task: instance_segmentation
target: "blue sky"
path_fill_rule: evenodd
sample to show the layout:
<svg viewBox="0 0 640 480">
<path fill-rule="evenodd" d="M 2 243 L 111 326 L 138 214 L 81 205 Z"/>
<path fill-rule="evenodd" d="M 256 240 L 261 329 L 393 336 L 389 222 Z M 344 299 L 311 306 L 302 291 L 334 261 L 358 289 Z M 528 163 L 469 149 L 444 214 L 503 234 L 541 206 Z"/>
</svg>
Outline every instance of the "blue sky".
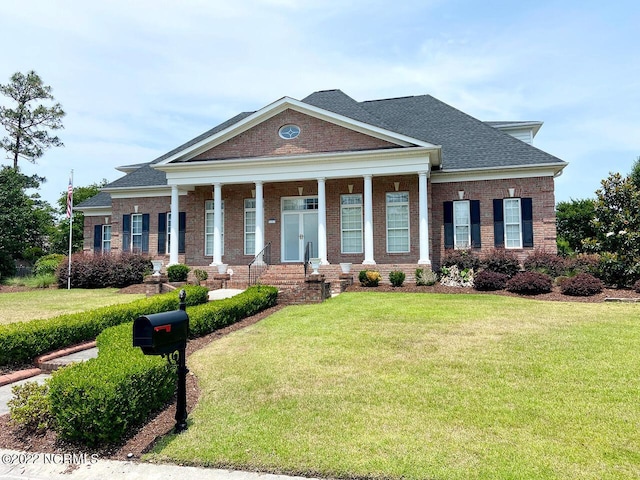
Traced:
<svg viewBox="0 0 640 480">
<path fill-rule="evenodd" d="M 556 182 L 556 201 L 591 197 L 611 170 L 627 174 L 640 151 L 640 4 L 636 1 L 544 1 L 530 2 L 439 0 L 402 1 L 362 0 L 339 1 L 261 0 L 226 2 L 215 0 L 174 1 L 142 0 L 93 2 L 70 0 L 6 0 L 0 3 L 0 45 L 0 83 L 7 83 L 14 72 L 37 71 L 67 113 L 60 136 L 66 147 L 48 150 L 35 166 L 22 161 L 21 168 L 26 174 L 37 173 L 48 178 L 40 193 L 52 204 L 65 189 L 72 168 L 76 185 L 87 185 L 105 178 L 110 181 L 122 175 L 115 166 L 149 161 L 240 112 L 256 110 L 284 96 L 300 99 L 314 91 L 338 88 L 359 101 L 427 93 L 482 120 L 540 120 L 545 122 L 533 144 L 570 163 Z"/>
</svg>

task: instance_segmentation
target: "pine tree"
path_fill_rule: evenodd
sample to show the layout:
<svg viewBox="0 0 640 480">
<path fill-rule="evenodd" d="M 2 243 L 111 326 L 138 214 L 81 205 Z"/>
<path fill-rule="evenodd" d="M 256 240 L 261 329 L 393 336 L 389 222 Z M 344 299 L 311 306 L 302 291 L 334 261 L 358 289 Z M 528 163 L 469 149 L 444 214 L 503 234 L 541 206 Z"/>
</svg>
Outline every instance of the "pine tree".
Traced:
<svg viewBox="0 0 640 480">
<path fill-rule="evenodd" d="M 15 73 L 8 84 L 0 86 L 0 93 L 13 101 L 13 108 L 0 105 L 0 123 L 8 134 L 0 140 L 0 147 L 7 152 L 7 158 L 13 159 L 13 169 L 17 171 L 19 157 L 33 163 L 42 156 L 45 150 L 53 146 L 64 146 L 57 136 L 50 135 L 49 131 L 63 128 L 62 119 L 65 113 L 59 103 L 47 107 L 38 101 L 54 101 L 50 86 L 43 85 L 42 81 L 35 71 L 30 71 L 25 75 L 19 72 Z"/>
</svg>

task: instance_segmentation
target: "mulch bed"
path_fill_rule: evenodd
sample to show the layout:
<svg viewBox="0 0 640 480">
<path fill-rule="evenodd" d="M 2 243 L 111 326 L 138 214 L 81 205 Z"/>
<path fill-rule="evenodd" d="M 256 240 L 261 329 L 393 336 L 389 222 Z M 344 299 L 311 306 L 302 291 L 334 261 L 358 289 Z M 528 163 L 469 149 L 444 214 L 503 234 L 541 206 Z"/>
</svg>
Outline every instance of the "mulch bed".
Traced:
<svg viewBox="0 0 640 480">
<path fill-rule="evenodd" d="M 640 295 L 632 290 L 624 290 L 604 289 L 602 293 L 589 297 L 573 297 L 562 294 L 556 286 L 551 293 L 529 296 L 518 295 L 506 291 L 490 292 L 479 292 L 471 288 L 446 287 L 438 284 L 431 286 L 417 286 L 408 284 L 402 287 L 395 288 L 388 284 L 383 284 L 377 287 L 362 287 L 357 283 L 348 287 L 347 291 L 414 293 L 478 294 L 501 295 L 539 300 L 554 301 L 598 303 L 608 298 L 617 298 L 640 299 Z M 122 444 L 102 449 L 91 453 L 98 453 L 100 457 L 120 460 L 135 459 L 151 448 L 158 439 L 171 431 L 175 424 L 175 400 L 136 431 L 132 431 Z M 0 417 L 0 446 L 9 449 L 49 453 L 73 452 L 81 451 L 88 454 L 87 448 L 63 442 L 57 438 L 53 430 L 41 435 L 30 434 L 12 425 L 8 414 Z M 217 339 L 234 331 L 256 323 L 284 306 L 278 305 L 207 336 L 188 341 L 187 356 Z M 199 395 L 197 380 L 193 374 L 188 374 L 187 379 L 187 404 L 189 412 L 197 402 Z M 11 291 L 20 291 L 20 287 L 0 287 L 0 292 Z M 123 289 L 121 293 L 140 293 L 138 288 Z"/>
</svg>

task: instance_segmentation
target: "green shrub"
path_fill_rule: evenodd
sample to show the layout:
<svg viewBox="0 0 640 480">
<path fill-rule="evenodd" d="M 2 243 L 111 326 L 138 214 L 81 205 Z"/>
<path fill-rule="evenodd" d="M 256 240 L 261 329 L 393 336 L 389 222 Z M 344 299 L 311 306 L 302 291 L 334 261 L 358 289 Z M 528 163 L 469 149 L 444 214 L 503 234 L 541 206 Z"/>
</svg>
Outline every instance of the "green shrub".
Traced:
<svg viewBox="0 0 640 480">
<path fill-rule="evenodd" d="M 98 358 L 57 371 L 51 380 L 50 395 L 51 408 L 56 420 L 56 430 L 61 438 L 68 441 L 77 441 L 91 446 L 118 442 L 131 429 L 141 424 L 149 415 L 158 410 L 173 396 L 176 383 L 176 370 L 159 356 L 144 356 L 140 349 L 132 347 L 132 324 L 126 324 L 107 329 L 97 339 L 99 351 Z M 275 304 L 277 299 L 277 288 L 257 285 L 234 297 L 188 308 L 191 338 L 204 335 L 256 313 Z"/>
<path fill-rule="evenodd" d="M 483 260 L 483 264 L 486 270 L 495 272 L 505 274 L 511 277 L 518 273 L 520 269 L 519 260 L 514 252 L 501 248 L 494 248 L 491 252 L 487 254 Z"/>
<path fill-rule="evenodd" d="M 207 280 L 208 278 L 208 274 L 205 270 L 199 269 L 195 269 L 193 272 L 195 278 L 199 285 L 201 281 L 202 282 Z"/>
<path fill-rule="evenodd" d="M 175 264 L 168 267 L 167 270 L 168 280 L 171 282 L 186 282 L 190 269 L 187 265 L 181 264 Z"/>
<path fill-rule="evenodd" d="M 275 305 L 277 298 L 277 289 L 271 286 L 257 285 L 236 296 L 212 302 L 189 309 L 190 337 L 194 338 L 202 336 L 236 322 L 241 319 L 255 314 L 264 309 Z"/>
<path fill-rule="evenodd" d="M 518 273 L 507 281 L 506 288 L 510 292 L 522 294 L 531 295 L 550 292 L 552 288 L 552 279 L 546 274 L 536 272 L 526 271 Z"/>
<path fill-rule="evenodd" d="M 10 412 L 10 416 L 12 423 L 21 427 L 30 432 L 40 433 L 48 429 L 54 425 L 54 421 L 50 406 L 48 380 L 43 385 L 33 381 L 22 384 L 14 385 L 11 390 L 14 397 L 7 402 Z"/>
<path fill-rule="evenodd" d="M 359 280 L 362 286 L 367 287 L 377 287 L 381 279 L 381 276 L 379 272 L 374 270 L 363 270 L 359 272 Z"/>
<path fill-rule="evenodd" d="M 395 287 L 401 287 L 403 284 L 405 280 L 406 276 L 404 272 L 398 270 L 394 270 L 389 273 L 389 280 L 392 286 Z"/>
<path fill-rule="evenodd" d="M 64 440 L 81 442 L 88 446 L 118 442 L 129 429 L 141 424 L 151 413 L 160 409 L 174 394 L 177 376 L 175 367 L 171 367 L 165 359 L 159 356 L 145 356 L 139 348 L 132 347 L 132 324 L 124 324 L 106 330 L 98 336 L 99 357 L 56 371 L 51 378 L 49 397 L 58 435 Z"/>
<path fill-rule="evenodd" d="M 488 270 L 483 270 L 474 277 L 474 288 L 479 291 L 495 291 L 504 289 L 509 278 L 506 274 L 495 272 Z"/>
<path fill-rule="evenodd" d="M 417 286 L 430 286 L 434 285 L 437 281 L 437 276 L 432 270 L 428 269 L 418 268 L 415 273 L 416 283 Z"/>
<path fill-rule="evenodd" d="M 560 285 L 561 292 L 566 295 L 575 296 L 591 296 L 601 292 L 603 288 L 603 284 L 601 280 L 588 273 L 580 273 L 575 276 L 564 280 Z"/>
<path fill-rule="evenodd" d="M 12 257 L 7 253 L 3 251 L 0 251 L 0 282 L 3 282 L 12 277 L 16 274 L 16 264 Z"/>
<path fill-rule="evenodd" d="M 27 322 L 18 322 L 0 326 L 0 365 L 18 364 L 30 361 L 39 355 L 84 341 L 91 340 L 108 327 L 131 321 L 141 315 L 178 309 L 178 290 L 124 304 L 108 306 L 88 311 L 69 314 L 47 319 Z M 191 305 L 206 302 L 208 298 L 208 291 L 205 287 L 187 286 L 187 304 Z"/>
<path fill-rule="evenodd" d="M 35 276 L 48 275 L 54 275 L 55 277 L 56 272 L 66 257 L 61 254 L 52 254 L 41 257 L 37 260 L 34 266 L 34 272 L 33 272 Z"/>
<path fill-rule="evenodd" d="M 622 261 L 616 253 L 604 252 L 600 254 L 598 265 L 596 268 L 595 276 L 599 278 L 607 285 L 615 287 L 628 285 L 634 283 L 630 282 L 627 273 L 627 269 L 624 261 Z"/>
<path fill-rule="evenodd" d="M 473 269 L 477 271 L 481 264 L 479 257 L 470 250 L 458 250 L 448 249 L 445 253 L 444 257 L 442 261 L 442 266 L 446 267 L 457 266 L 460 271 Z"/>
</svg>

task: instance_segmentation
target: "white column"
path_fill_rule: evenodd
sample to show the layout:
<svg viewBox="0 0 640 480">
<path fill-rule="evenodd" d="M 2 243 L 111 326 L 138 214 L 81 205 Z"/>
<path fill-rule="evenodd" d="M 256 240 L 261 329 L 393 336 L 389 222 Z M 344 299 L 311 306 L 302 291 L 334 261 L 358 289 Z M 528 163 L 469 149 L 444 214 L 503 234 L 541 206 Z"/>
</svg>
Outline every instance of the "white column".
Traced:
<svg viewBox="0 0 640 480">
<path fill-rule="evenodd" d="M 211 265 L 215 266 L 222 264 L 222 190 L 222 183 L 214 183 L 214 221 L 213 244 L 213 261 Z"/>
<path fill-rule="evenodd" d="M 264 247 L 264 210 L 263 187 L 263 183 L 260 181 L 255 181 L 255 216 L 256 214 L 255 223 L 255 251 L 254 255 L 259 255 Z M 258 260 L 262 262 L 262 259 Z"/>
<path fill-rule="evenodd" d="M 171 185 L 171 210 L 170 243 L 169 248 L 170 252 L 169 259 L 169 265 L 179 264 L 179 193 L 177 185 Z"/>
<path fill-rule="evenodd" d="M 327 259 L 327 248 L 326 225 L 326 197 L 325 178 L 317 178 L 318 186 L 318 257 L 320 258 L 321 264 L 328 265 L 329 263 Z"/>
<path fill-rule="evenodd" d="M 364 175 L 364 258 L 363 265 L 375 265 L 374 254 L 373 227 L 373 204 L 372 181 L 372 175 Z"/>
<path fill-rule="evenodd" d="M 431 264 L 429 252 L 429 240 L 428 217 L 428 197 L 427 176 L 427 172 L 419 172 L 419 255 L 418 264 L 429 265 Z"/>
</svg>

